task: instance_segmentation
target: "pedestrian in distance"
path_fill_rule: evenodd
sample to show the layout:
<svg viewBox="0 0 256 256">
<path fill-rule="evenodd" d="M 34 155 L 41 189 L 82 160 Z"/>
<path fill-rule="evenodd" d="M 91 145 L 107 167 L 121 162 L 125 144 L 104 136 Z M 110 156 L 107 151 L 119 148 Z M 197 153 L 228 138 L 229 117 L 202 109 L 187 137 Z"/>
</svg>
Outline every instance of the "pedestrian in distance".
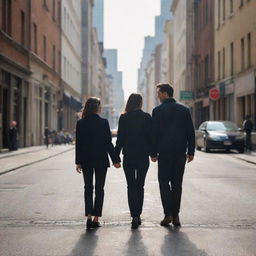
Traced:
<svg viewBox="0 0 256 256">
<path fill-rule="evenodd" d="M 243 123 L 243 130 L 245 131 L 246 135 L 246 141 L 245 146 L 246 144 L 246 150 L 250 151 L 252 150 L 252 146 L 251 135 L 253 128 L 253 123 L 251 119 L 251 116 L 250 115 L 246 115 L 245 120 Z"/>
<path fill-rule="evenodd" d="M 49 129 L 47 128 L 49 127 L 45 127 L 44 136 L 45 144 L 47 149 L 48 149 L 50 140 L 50 136 L 51 134 Z"/>
<path fill-rule="evenodd" d="M 195 143 L 195 133 L 190 113 L 188 108 L 182 105 L 177 103 L 173 97 L 173 88 L 168 84 L 157 84 L 157 95 L 161 102 L 160 105 L 153 109 L 152 117 L 153 121 L 153 148 L 151 156 L 151 160 L 154 162 L 158 161 L 158 176 L 161 199 L 165 216 L 160 224 L 163 226 L 167 226 L 171 223 L 176 226 L 180 226 L 179 214 L 181 201 L 183 176 L 186 162 L 190 162 L 194 159 Z"/>
<path fill-rule="evenodd" d="M 17 123 L 16 121 L 12 121 L 11 124 L 8 135 L 9 139 L 9 149 L 10 151 L 14 151 L 18 150 L 17 135 L 18 137 L 17 130 Z"/>
<path fill-rule="evenodd" d="M 132 221 L 131 225 L 132 229 L 137 229 L 140 224 L 141 226 L 141 216 L 143 207 L 144 195 L 144 187 L 146 175 L 149 167 L 149 159 L 151 148 L 151 135 L 152 119 L 149 113 L 142 112 L 142 96 L 139 94 L 131 94 L 126 104 L 125 113 L 120 116 L 115 149 L 118 155 L 120 155 L 121 149 L 124 156 L 123 161 L 123 167 L 127 183 L 128 201 Z"/>
<path fill-rule="evenodd" d="M 104 198 L 104 188 L 107 170 L 110 165 L 108 155 L 109 154 L 113 163 L 116 168 L 121 168 L 120 159 L 115 152 L 112 142 L 111 132 L 108 121 L 100 117 L 99 114 L 101 110 L 101 103 L 99 98 L 89 98 L 86 102 L 83 111 L 81 119 L 77 121 L 76 130 L 76 170 L 79 174 L 83 172 L 84 184 L 85 217 L 87 217 L 86 228 L 88 229 L 100 227 L 99 219 L 102 215 L 102 211 Z M 93 179 L 95 175 L 95 198 L 93 201 L 93 190 L 94 188 Z"/>
</svg>

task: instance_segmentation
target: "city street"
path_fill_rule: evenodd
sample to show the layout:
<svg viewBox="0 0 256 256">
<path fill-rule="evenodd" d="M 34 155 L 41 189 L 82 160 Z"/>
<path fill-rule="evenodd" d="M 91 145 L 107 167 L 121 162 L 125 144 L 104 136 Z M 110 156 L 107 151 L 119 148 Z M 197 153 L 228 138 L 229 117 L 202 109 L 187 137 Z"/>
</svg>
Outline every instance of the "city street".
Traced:
<svg viewBox="0 0 256 256">
<path fill-rule="evenodd" d="M 187 165 L 184 180 L 181 216 L 182 227 L 178 229 L 161 227 L 159 223 L 163 216 L 159 193 L 156 164 L 151 164 L 146 181 L 144 209 L 142 217 L 143 223 L 139 230 L 131 231 L 126 192 L 126 183 L 122 169 L 109 168 L 105 190 L 105 201 L 102 222 L 103 226 L 98 230 L 86 232 L 84 219 L 83 184 L 83 176 L 76 173 L 74 163 L 74 149 L 59 155 L 0 176 L 0 240 L 1 256 L 28 255 L 32 256 L 37 255 L 62 255 L 157 255 L 198 256 L 202 255 L 235 256 L 251 256 L 256 255 L 256 217 L 255 213 L 256 205 L 256 165 L 234 158 L 240 154 L 233 154 L 196 152 L 196 157 L 193 163 Z"/>
</svg>

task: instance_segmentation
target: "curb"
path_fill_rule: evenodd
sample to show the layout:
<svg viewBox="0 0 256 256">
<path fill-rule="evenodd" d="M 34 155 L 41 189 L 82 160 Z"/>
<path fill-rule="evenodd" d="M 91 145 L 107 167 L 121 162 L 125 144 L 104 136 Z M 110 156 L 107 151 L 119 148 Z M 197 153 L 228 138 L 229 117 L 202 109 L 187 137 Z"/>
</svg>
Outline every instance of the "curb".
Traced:
<svg viewBox="0 0 256 256">
<path fill-rule="evenodd" d="M 235 158 L 246 162 L 252 164 L 256 165 L 256 162 L 244 159 L 244 158 L 237 157 L 233 157 Z"/>
<path fill-rule="evenodd" d="M 29 166 L 36 163 L 41 162 L 45 160 L 49 159 L 62 154 L 70 151 L 74 150 L 74 146 L 73 148 L 69 149 L 66 150 L 55 154 L 41 159 L 31 162 L 22 165 L 8 170 L 6 170 L 0 173 L 0 177 L 1 176 L 3 175 L 11 172 L 24 167 Z"/>
<path fill-rule="evenodd" d="M 42 149 L 33 150 L 25 152 L 22 152 L 10 155 L 4 155 L 4 156 L 0 154 L 0 159 L 8 158 L 17 156 L 29 153 L 36 152 L 46 149 L 44 148 L 40 148 Z"/>
</svg>

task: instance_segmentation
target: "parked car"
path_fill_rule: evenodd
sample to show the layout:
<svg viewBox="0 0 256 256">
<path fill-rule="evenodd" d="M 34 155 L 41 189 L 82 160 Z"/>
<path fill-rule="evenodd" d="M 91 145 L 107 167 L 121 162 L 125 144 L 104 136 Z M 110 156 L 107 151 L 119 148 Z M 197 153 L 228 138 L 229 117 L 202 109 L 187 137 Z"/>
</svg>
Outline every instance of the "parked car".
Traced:
<svg viewBox="0 0 256 256">
<path fill-rule="evenodd" d="M 238 150 L 240 153 L 244 153 L 245 143 L 245 136 L 242 130 L 238 128 L 236 124 L 230 121 L 207 121 L 202 123 L 199 128 L 196 132 L 196 148 L 200 151 L 203 147 L 207 153 L 212 149 L 224 149 L 227 151 L 234 149 Z"/>
</svg>

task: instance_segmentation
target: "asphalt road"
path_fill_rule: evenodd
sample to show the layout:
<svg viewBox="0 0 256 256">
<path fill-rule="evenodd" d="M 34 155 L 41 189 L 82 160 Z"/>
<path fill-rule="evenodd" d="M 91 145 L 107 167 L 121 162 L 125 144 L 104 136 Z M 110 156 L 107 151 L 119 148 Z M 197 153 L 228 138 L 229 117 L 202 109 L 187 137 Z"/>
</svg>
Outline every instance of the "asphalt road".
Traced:
<svg viewBox="0 0 256 256">
<path fill-rule="evenodd" d="M 40 255 L 45 256 L 56 255 L 71 255 L 158 255 L 197 256 L 205 255 L 232 256 L 252 256 L 256 254 L 256 166 L 236 159 L 229 154 L 196 152 L 196 159 L 187 166 L 184 179 L 182 205 L 180 217 L 183 226 L 179 229 L 159 227 L 159 223 L 163 216 L 157 179 L 157 164 L 151 164 L 146 180 L 144 210 L 142 218 L 143 224 L 139 230 L 131 231 L 129 214 L 127 202 L 125 177 L 122 169 L 110 168 L 107 177 L 105 192 L 105 201 L 102 220 L 103 226 L 96 231 L 85 232 L 83 192 L 83 177 L 75 172 L 74 163 L 74 150 L 50 159 L 0 176 L 0 256 L 22 255 L 27 256 Z"/>
</svg>

